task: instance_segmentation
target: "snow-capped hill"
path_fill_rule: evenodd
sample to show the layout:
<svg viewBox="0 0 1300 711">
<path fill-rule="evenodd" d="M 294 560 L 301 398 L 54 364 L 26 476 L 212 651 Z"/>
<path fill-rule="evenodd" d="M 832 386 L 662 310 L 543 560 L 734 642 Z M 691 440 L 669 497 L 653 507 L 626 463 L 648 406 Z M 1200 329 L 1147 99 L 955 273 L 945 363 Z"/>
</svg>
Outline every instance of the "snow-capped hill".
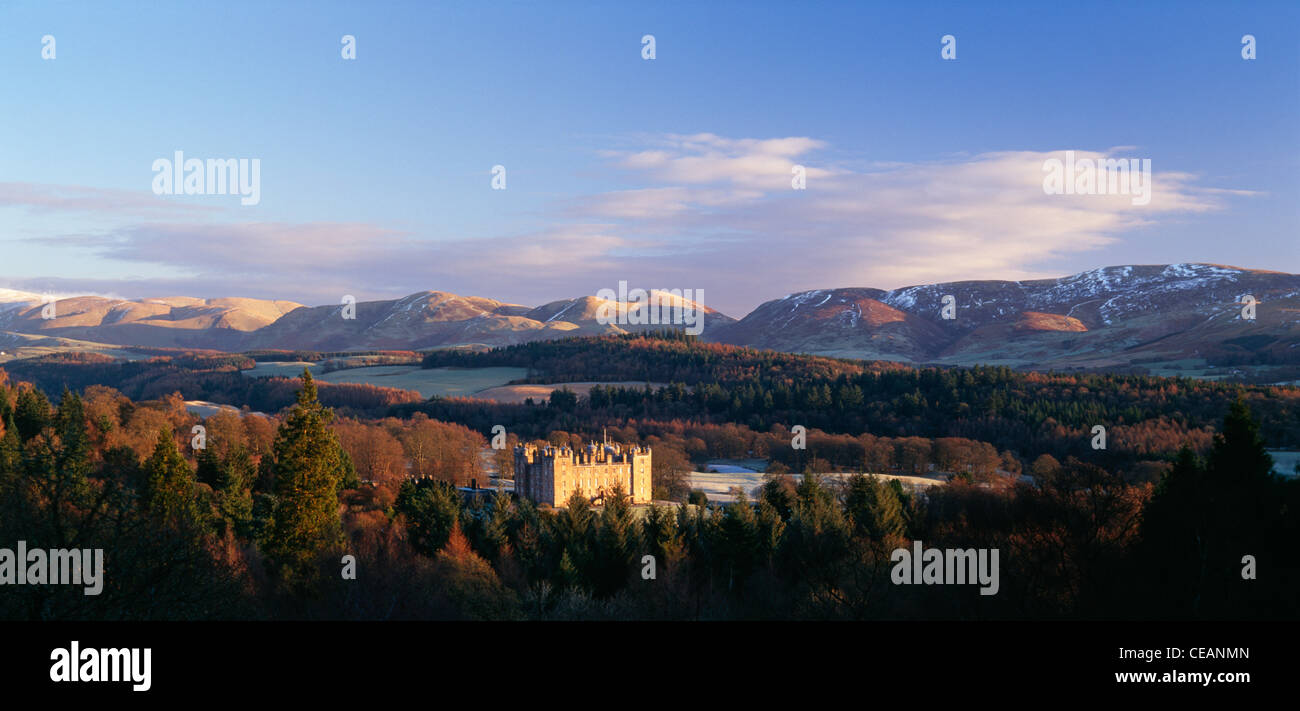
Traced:
<svg viewBox="0 0 1300 711">
<path fill-rule="evenodd" d="M 1210 264 L 1184 263 L 1164 265 L 1126 265 L 1105 267 L 1055 279 L 1015 281 L 967 281 L 909 286 L 888 291 L 860 288 L 810 290 L 765 303 L 736 324 L 718 329 L 710 337 L 723 342 L 797 352 L 924 362 L 999 362 L 1066 365 L 1082 362 L 1111 366 L 1143 359 L 1194 357 L 1227 353 L 1268 360 L 1275 356 L 1238 353 L 1249 346 L 1277 353 L 1300 350 L 1300 275 Z M 1239 316 L 1246 294 L 1256 299 L 1257 320 L 1244 322 Z M 1258 339 L 1233 340 L 1247 332 Z"/>
</svg>

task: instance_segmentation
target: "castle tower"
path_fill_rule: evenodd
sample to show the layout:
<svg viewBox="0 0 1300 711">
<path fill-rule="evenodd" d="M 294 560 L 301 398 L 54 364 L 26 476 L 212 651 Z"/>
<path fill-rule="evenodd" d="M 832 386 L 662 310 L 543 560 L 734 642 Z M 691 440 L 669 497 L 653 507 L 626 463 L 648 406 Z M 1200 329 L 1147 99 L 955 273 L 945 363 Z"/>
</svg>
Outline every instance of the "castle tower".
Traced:
<svg viewBox="0 0 1300 711">
<path fill-rule="evenodd" d="M 567 447 L 520 445 L 514 449 L 516 493 L 533 501 L 563 508 L 574 492 L 579 492 L 593 502 L 599 502 L 617 488 L 621 488 L 635 504 L 649 503 L 651 499 L 652 460 L 650 448 L 637 445 L 622 446 L 609 442 L 606 433 L 601 444 L 593 442 L 577 451 Z"/>
</svg>

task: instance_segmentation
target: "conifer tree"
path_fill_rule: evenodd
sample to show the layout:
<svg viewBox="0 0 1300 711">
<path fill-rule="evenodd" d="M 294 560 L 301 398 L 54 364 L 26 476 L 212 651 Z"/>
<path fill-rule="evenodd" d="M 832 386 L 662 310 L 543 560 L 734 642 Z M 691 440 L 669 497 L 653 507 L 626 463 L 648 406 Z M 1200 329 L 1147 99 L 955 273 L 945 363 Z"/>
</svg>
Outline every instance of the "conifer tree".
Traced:
<svg viewBox="0 0 1300 711">
<path fill-rule="evenodd" d="M 630 499 L 620 485 L 616 485 L 612 493 L 605 497 L 603 510 L 600 515 L 593 565 L 596 595 L 610 595 L 625 585 L 641 545 L 639 532 L 632 513 Z"/>
<path fill-rule="evenodd" d="M 757 524 L 758 528 L 758 560 L 765 565 L 769 565 L 778 549 L 786 527 L 786 522 L 777 509 L 765 499 L 760 499 L 758 506 Z"/>
<path fill-rule="evenodd" d="M 1272 474 L 1272 461 L 1259 434 L 1259 428 L 1245 404 L 1239 400 L 1230 407 L 1211 450 L 1203 462 L 1184 446 L 1172 468 L 1162 479 L 1143 511 L 1142 532 L 1148 566 L 1153 570 L 1165 613 L 1236 617 L 1259 613 L 1260 606 L 1245 603 L 1247 599 L 1266 596 L 1274 580 L 1243 581 L 1240 571 L 1244 554 L 1274 564 L 1273 575 L 1283 574 L 1277 534 L 1285 525 L 1287 484 Z"/>
<path fill-rule="evenodd" d="M 846 512 L 853 518 L 855 533 L 880 542 L 890 536 L 902 536 L 906 527 L 902 503 L 894 488 L 884 484 L 875 476 L 854 475 L 850 478 L 845 503 Z"/>
<path fill-rule="evenodd" d="M 0 423 L 8 422 L 13 412 L 13 406 L 10 400 L 8 389 L 4 386 L 3 381 L 0 381 Z"/>
<path fill-rule="evenodd" d="M 251 487 L 256 477 L 256 469 L 252 462 L 248 451 L 243 445 L 236 445 L 227 454 L 225 460 L 219 463 L 216 474 L 217 502 L 220 515 L 237 536 L 245 539 L 251 537 L 253 530 L 253 499 Z"/>
<path fill-rule="evenodd" d="M 567 507 L 560 512 L 556 520 L 557 536 L 563 551 L 562 560 L 566 560 L 573 573 L 573 580 L 584 587 L 589 581 L 585 578 L 591 558 L 593 531 L 595 515 L 589 501 L 579 489 L 574 491 L 567 502 Z"/>
<path fill-rule="evenodd" d="M 172 433 L 165 429 L 160 429 L 153 454 L 143 463 L 146 481 L 145 508 L 154 518 L 177 530 L 192 531 L 203 523 L 197 499 L 193 471 L 178 450 Z"/>
<path fill-rule="evenodd" d="M 21 438 L 25 441 L 30 440 L 52 422 L 52 408 L 49 401 L 43 393 L 35 388 L 28 387 L 20 390 L 15 407 L 14 420 Z"/>
<path fill-rule="evenodd" d="M 498 492 L 494 498 L 485 522 L 483 538 L 488 560 L 495 563 L 501 555 L 509 550 L 511 527 L 514 520 L 514 510 L 509 496 L 503 493 Z"/>
<path fill-rule="evenodd" d="M 722 562 L 725 567 L 724 573 L 728 590 L 736 591 L 742 585 L 754 568 L 759 547 L 759 527 L 754 511 L 744 491 L 738 487 L 733 489 L 735 498 L 733 503 L 725 508 L 720 524 Z"/>
<path fill-rule="evenodd" d="M 454 527 L 458 526 L 461 510 L 461 499 L 456 489 L 447 482 L 436 480 L 425 480 L 417 481 L 407 479 L 401 486 L 395 504 L 395 510 L 404 516 L 412 545 L 418 550 L 432 557 L 445 546 Z"/>
<path fill-rule="evenodd" d="M 291 584 L 305 583 L 314 578 L 315 562 L 318 556 L 342 543 L 339 494 L 346 477 L 346 466 L 338 439 L 328 427 L 333 412 L 320 405 L 311 373 L 305 368 L 296 404 L 276 434 L 273 447 L 276 502 L 271 525 L 266 533 L 263 548 L 282 580 Z"/>
<path fill-rule="evenodd" d="M 642 522 L 642 536 L 648 553 L 656 557 L 659 562 L 671 561 L 680 556 L 682 547 L 679 533 L 671 510 L 653 503 L 647 510 Z"/>
<path fill-rule="evenodd" d="M 21 513 L 23 506 L 21 485 L 22 445 L 17 428 L 13 421 L 13 414 L 10 410 L 4 421 L 5 431 L 0 440 L 0 532 L 7 532 L 12 527 L 21 525 Z"/>
<path fill-rule="evenodd" d="M 14 475 L 18 473 L 21 456 L 21 450 L 22 444 L 13 417 L 12 410 L 4 416 L 4 434 L 0 441 L 0 478 L 7 474 Z"/>
</svg>

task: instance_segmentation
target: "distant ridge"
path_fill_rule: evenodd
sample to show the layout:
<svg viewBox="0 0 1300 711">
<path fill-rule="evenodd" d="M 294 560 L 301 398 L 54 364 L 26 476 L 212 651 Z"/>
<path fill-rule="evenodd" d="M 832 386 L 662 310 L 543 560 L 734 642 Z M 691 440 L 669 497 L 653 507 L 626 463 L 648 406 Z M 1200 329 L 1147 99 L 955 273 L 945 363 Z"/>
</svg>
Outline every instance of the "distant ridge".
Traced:
<svg viewBox="0 0 1300 711">
<path fill-rule="evenodd" d="M 1300 275 L 1214 264 L 1180 263 L 1105 267 L 1055 279 L 1016 281 L 961 281 L 893 289 L 843 288 L 804 291 L 766 302 L 739 321 L 705 306 L 703 340 L 799 353 L 936 364 L 994 363 L 1026 368 L 1092 368 L 1190 360 L 1261 364 L 1300 364 Z M 43 319 L 40 295 L 0 289 L 0 332 L 120 345 L 205 348 L 230 351 L 267 348 L 335 350 L 416 349 L 472 345 L 498 346 L 538 340 L 639 331 L 661 326 L 599 323 L 598 313 L 625 311 L 629 306 L 587 295 L 533 307 L 439 291 L 418 292 L 399 299 L 356 303 L 354 319 L 343 319 L 343 305 L 307 306 L 293 302 L 238 298 L 203 299 L 184 297 L 126 300 L 84 295 L 55 301 L 55 319 Z M 1241 320 L 1239 298 L 1248 293 L 1258 301 L 1255 321 Z M 944 297 L 952 296 L 954 319 L 943 319 Z"/>
<path fill-rule="evenodd" d="M 962 281 L 885 290 L 853 288 L 807 291 L 764 303 L 740 321 L 709 333 L 717 341 L 784 351 L 859 358 L 947 364 L 995 363 L 1034 368 L 1114 367 L 1131 363 L 1207 359 L 1300 364 L 1300 275 L 1219 265 L 1181 264 L 1106 267 L 1060 278 L 1022 281 Z M 1242 321 L 1240 297 L 1249 294 L 1258 301 L 1255 321 Z M 955 319 L 943 319 L 944 296 L 953 297 Z"/>
</svg>

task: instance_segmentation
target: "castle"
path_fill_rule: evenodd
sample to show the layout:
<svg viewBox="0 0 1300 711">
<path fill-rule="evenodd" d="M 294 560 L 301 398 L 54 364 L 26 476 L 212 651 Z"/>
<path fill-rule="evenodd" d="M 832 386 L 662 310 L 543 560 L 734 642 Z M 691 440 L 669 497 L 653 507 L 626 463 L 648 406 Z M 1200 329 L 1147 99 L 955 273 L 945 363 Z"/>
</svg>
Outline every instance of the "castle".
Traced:
<svg viewBox="0 0 1300 711">
<path fill-rule="evenodd" d="M 535 502 L 564 507 L 574 491 L 579 491 L 591 501 L 599 502 L 619 484 L 633 503 L 649 503 L 651 499 L 651 451 L 649 447 L 633 446 L 625 448 L 607 442 L 603 444 L 591 443 L 581 450 L 565 447 L 524 445 L 515 447 L 515 492 Z"/>
</svg>

